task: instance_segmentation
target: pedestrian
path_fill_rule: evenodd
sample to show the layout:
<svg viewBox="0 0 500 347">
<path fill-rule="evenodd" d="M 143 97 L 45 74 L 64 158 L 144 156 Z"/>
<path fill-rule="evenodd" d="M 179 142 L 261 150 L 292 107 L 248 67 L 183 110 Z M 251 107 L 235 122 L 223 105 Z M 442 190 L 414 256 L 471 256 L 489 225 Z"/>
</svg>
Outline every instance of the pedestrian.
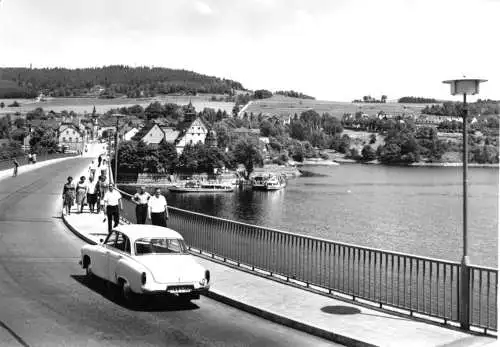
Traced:
<svg viewBox="0 0 500 347">
<path fill-rule="evenodd" d="M 96 169 L 94 161 L 93 160 L 89 166 L 89 179 L 90 177 L 95 178 L 95 175 Z"/>
<path fill-rule="evenodd" d="M 102 165 L 100 166 L 101 176 L 105 177 L 106 179 L 107 175 L 107 169 L 108 169 L 106 160 L 105 159 L 102 161 Z"/>
<path fill-rule="evenodd" d="M 70 175 L 67 179 L 67 183 L 64 185 L 63 190 L 62 196 L 63 198 L 63 212 L 65 207 L 66 212 L 69 216 L 71 214 L 71 210 L 73 203 L 74 205 L 75 193 L 75 186 L 72 181 L 73 181 L 73 179 Z"/>
<path fill-rule="evenodd" d="M 98 167 L 102 166 L 101 165 L 102 159 L 102 155 L 99 155 L 98 160 Z"/>
<path fill-rule="evenodd" d="M 151 196 L 148 202 L 148 219 L 150 219 L 152 224 L 159 226 L 167 227 L 166 221 L 169 219 L 168 208 L 167 203 L 165 197 L 161 193 L 160 187 L 155 189 L 155 195 Z"/>
<path fill-rule="evenodd" d="M 104 196 L 107 190 L 106 182 L 105 181 L 105 177 L 101 176 L 100 175 L 96 185 L 97 191 L 98 200 L 97 213 L 99 213 L 102 209 L 104 212 Z"/>
<path fill-rule="evenodd" d="M 136 220 L 137 224 L 146 224 L 146 220 L 148 209 L 148 200 L 150 199 L 151 195 L 147 192 L 145 187 L 141 186 L 137 193 L 133 196 L 132 200 L 136 205 Z"/>
<path fill-rule="evenodd" d="M 37 155 L 38 154 L 34 153 L 32 155 L 32 160 L 33 164 L 36 164 L 37 160 Z"/>
<path fill-rule="evenodd" d="M 80 209 L 80 213 L 83 213 L 83 208 L 84 206 L 87 193 L 87 183 L 84 181 L 86 180 L 85 176 L 81 176 L 79 181 L 76 186 L 76 203 L 77 209 L 79 208 Z"/>
<path fill-rule="evenodd" d="M 115 191 L 113 184 L 109 184 L 109 189 L 105 194 L 103 199 L 104 203 L 104 206 L 106 213 L 108 221 L 108 233 L 111 233 L 112 229 L 118 226 L 119 222 L 119 210 L 123 210 L 121 195 L 116 189 Z M 114 220 L 114 226 L 111 225 Z"/>
<path fill-rule="evenodd" d="M 28 153 L 28 161 L 31 165 L 33 162 L 33 160 L 32 153 Z"/>
<path fill-rule="evenodd" d="M 92 174 L 89 178 L 89 181 L 87 187 L 87 200 L 89 207 L 91 213 L 94 213 L 97 200 L 97 182 L 94 178 Z"/>
<path fill-rule="evenodd" d="M 15 157 L 13 159 L 14 170 L 13 168 L 13 177 L 16 177 L 18 175 L 18 171 L 19 163 Z"/>
</svg>

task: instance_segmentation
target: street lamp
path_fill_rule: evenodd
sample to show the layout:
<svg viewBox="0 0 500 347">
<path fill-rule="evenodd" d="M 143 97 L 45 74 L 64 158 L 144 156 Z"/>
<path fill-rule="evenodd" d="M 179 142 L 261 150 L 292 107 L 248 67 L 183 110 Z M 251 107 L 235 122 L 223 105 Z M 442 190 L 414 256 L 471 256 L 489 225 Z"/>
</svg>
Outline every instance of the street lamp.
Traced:
<svg viewBox="0 0 500 347">
<path fill-rule="evenodd" d="M 464 108 L 463 117 L 463 125 L 462 129 L 463 133 L 463 256 L 461 264 L 461 282 L 459 307 L 460 323 L 462 329 L 469 329 L 470 325 L 469 316 L 470 316 L 469 293 L 470 280 L 469 279 L 469 258 L 467 250 L 467 200 L 468 178 L 468 154 L 467 125 L 468 111 L 466 95 L 474 95 L 479 93 L 479 84 L 488 81 L 483 79 L 469 79 L 464 77 L 463 79 L 447 80 L 442 82 L 446 84 L 450 84 L 451 90 L 451 95 L 463 95 L 463 104 Z"/>
<path fill-rule="evenodd" d="M 116 117 L 116 122 L 115 141 L 115 163 L 114 177 L 114 181 L 115 185 L 117 183 L 118 157 L 118 134 L 119 128 L 118 130 L 119 124 L 119 119 L 123 117 L 125 117 L 125 115 L 121 114 L 115 114 L 112 116 Z"/>
</svg>

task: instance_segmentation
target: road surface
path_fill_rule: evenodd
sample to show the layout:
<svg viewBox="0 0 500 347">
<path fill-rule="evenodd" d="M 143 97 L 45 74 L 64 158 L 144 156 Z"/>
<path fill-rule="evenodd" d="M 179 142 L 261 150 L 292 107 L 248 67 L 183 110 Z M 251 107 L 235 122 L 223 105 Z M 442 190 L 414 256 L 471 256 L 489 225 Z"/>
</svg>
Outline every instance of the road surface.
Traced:
<svg viewBox="0 0 500 347">
<path fill-rule="evenodd" d="M 51 165 L 0 181 L 0 346 L 176 346 L 326 346 L 335 344 L 262 319 L 204 297 L 190 304 L 181 305 L 175 301 L 156 300 L 148 306 L 138 311 L 130 310 L 111 300 L 101 281 L 86 282 L 78 262 L 79 249 L 84 243 L 64 227 L 60 217 L 62 186 L 68 176 L 80 172 L 91 162 L 89 158 L 77 158 Z"/>
</svg>

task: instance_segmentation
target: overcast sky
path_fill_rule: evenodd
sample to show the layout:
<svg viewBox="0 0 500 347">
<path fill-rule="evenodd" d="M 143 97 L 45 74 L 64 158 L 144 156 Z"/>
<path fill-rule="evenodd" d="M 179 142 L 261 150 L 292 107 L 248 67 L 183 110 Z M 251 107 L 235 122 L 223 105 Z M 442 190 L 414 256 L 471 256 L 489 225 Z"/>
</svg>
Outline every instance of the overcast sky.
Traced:
<svg viewBox="0 0 500 347">
<path fill-rule="evenodd" d="M 48 66 L 83 67 L 116 64 L 158 66 L 187 69 L 206 74 L 238 80 L 248 89 L 297 90 L 324 100 L 350 101 L 365 95 L 376 97 L 386 94 L 390 100 L 407 95 L 454 99 L 460 98 L 449 96 L 449 88 L 440 82 L 445 79 L 463 76 L 489 79 L 481 88 L 480 98 L 500 99 L 500 52 L 498 18 L 500 14 L 500 0 L 201 0 L 0 0 L 0 66 L 23 66 L 44 67 Z"/>
</svg>

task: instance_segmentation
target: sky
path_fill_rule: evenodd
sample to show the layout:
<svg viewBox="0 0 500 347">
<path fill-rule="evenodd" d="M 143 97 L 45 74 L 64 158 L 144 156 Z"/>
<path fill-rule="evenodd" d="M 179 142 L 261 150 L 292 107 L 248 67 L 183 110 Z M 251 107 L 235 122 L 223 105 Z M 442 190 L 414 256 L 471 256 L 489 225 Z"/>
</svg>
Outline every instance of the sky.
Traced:
<svg viewBox="0 0 500 347">
<path fill-rule="evenodd" d="M 498 18 L 500 14 L 500 0 L 199 0 L 0 0 L 0 66 L 47 67 L 61 66 L 72 68 L 121 64 L 135 66 L 157 66 L 185 69 L 241 82 L 247 89 L 296 90 L 323 100 L 348 101 L 367 95 L 378 98 L 384 93 L 391 100 L 404 96 L 421 96 L 460 101 L 458 96 L 449 96 L 449 86 L 442 84 L 442 80 L 465 77 L 488 79 L 481 87 L 479 98 L 500 99 L 500 52 Z"/>
</svg>

